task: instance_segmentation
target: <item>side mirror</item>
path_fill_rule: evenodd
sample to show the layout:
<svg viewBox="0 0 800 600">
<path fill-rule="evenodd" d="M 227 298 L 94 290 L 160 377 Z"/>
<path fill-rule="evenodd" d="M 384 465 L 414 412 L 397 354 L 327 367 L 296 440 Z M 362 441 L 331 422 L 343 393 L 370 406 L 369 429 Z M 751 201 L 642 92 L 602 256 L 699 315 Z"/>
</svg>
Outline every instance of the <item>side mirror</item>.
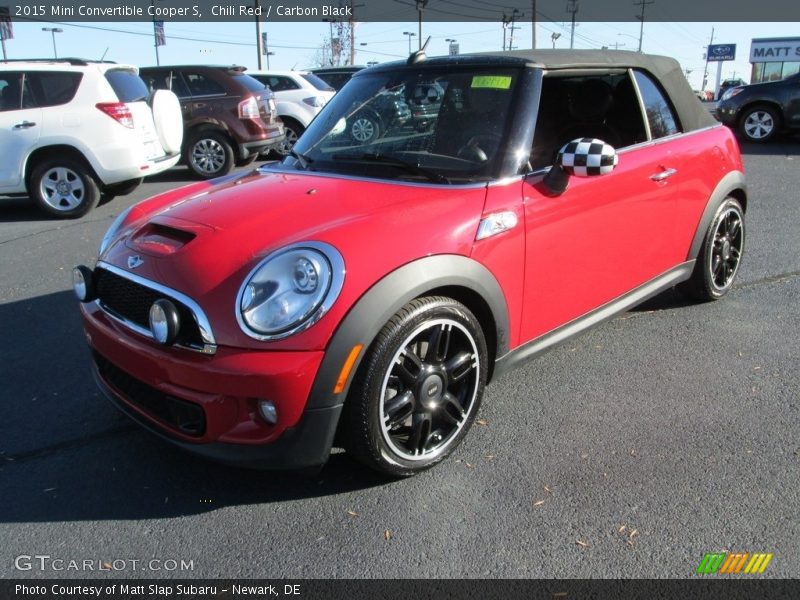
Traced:
<svg viewBox="0 0 800 600">
<path fill-rule="evenodd" d="M 568 188 L 568 180 L 570 175 L 585 177 L 604 175 L 612 172 L 618 164 L 618 156 L 614 147 L 599 139 L 593 138 L 578 138 L 564 145 L 559 151 L 555 163 L 546 176 L 543 181 L 550 191 L 555 194 L 563 193 Z"/>
</svg>

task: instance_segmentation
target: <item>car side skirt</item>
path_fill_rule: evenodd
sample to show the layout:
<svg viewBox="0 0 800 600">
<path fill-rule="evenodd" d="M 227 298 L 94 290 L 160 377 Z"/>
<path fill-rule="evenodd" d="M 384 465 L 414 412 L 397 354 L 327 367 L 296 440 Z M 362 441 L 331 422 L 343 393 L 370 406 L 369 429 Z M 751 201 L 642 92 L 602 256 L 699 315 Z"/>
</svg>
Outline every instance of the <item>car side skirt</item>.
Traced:
<svg viewBox="0 0 800 600">
<path fill-rule="evenodd" d="M 678 265 L 636 288 L 570 322 L 516 348 L 497 359 L 495 367 L 495 377 L 509 371 L 602 323 L 691 277 L 696 261 L 692 259 Z"/>
</svg>

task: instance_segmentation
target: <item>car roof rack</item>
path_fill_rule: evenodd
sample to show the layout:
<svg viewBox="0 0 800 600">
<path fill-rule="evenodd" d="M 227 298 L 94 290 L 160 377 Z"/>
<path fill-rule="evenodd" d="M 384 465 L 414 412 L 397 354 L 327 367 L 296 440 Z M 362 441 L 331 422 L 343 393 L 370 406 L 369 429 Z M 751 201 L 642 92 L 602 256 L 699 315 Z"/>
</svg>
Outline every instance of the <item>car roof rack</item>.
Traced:
<svg viewBox="0 0 800 600">
<path fill-rule="evenodd" d="M 75 66 L 87 66 L 90 64 L 116 64 L 116 61 L 83 59 L 81 58 L 67 57 L 65 58 L 35 58 L 13 59 L 7 59 L 0 61 L 0 62 L 5 63 L 66 63 Z"/>
</svg>

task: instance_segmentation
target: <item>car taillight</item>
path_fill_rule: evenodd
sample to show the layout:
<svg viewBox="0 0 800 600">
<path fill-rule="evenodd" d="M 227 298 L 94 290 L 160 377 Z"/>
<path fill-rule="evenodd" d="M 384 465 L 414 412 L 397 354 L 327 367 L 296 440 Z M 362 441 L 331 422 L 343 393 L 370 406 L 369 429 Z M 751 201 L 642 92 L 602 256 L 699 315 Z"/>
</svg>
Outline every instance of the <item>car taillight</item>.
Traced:
<svg viewBox="0 0 800 600">
<path fill-rule="evenodd" d="M 252 96 L 238 104 L 239 119 L 256 119 L 260 118 L 259 106 L 257 100 Z"/>
<path fill-rule="evenodd" d="M 317 108 L 325 106 L 325 99 L 322 97 L 315 96 L 313 97 L 304 98 L 302 101 L 308 105 Z"/>
<path fill-rule="evenodd" d="M 115 103 L 100 103 L 96 104 L 96 108 L 97 108 L 112 118 L 125 127 L 133 129 L 134 127 L 134 120 L 130 109 L 127 104 L 119 102 Z"/>
</svg>

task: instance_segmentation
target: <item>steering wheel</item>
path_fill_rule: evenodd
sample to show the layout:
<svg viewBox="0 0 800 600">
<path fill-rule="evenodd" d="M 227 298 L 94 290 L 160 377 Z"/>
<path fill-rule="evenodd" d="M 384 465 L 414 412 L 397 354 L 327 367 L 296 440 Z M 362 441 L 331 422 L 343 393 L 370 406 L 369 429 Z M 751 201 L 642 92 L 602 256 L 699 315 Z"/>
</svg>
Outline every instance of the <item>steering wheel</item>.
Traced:
<svg viewBox="0 0 800 600">
<path fill-rule="evenodd" d="M 488 159 L 486 149 L 493 150 L 497 148 L 501 140 L 501 136 L 497 134 L 478 134 L 470 138 L 465 145 L 460 148 L 457 154 L 458 157 L 476 162 L 486 162 Z"/>
</svg>

